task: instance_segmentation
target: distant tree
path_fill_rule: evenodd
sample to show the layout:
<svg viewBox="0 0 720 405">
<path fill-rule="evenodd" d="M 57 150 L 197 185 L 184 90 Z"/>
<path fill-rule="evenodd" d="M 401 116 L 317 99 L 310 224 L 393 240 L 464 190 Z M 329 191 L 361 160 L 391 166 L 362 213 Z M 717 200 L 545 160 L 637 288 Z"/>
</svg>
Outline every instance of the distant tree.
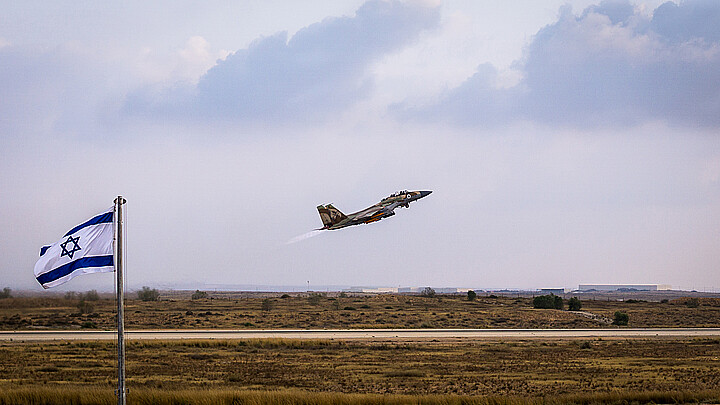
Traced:
<svg viewBox="0 0 720 405">
<path fill-rule="evenodd" d="M 617 325 L 621 326 L 628 325 L 629 319 L 629 317 L 627 313 L 616 311 L 614 315 L 613 325 Z"/>
<path fill-rule="evenodd" d="M 347 293 L 343 292 L 342 292 L 337 296 L 340 298 L 346 298 L 348 297 Z"/>
<path fill-rule="evenodd" d="M 550 309 L 554 308 L 554 300 L 551 295 L 540 295 L 542 296 L 537 296 L 533 298 L 533 307 L 536 309 Z"/>
<path fill-rule="evenodd" d="M 84 293 L 86 294 L 81 294 L 80 298 L 85 300 L 88 301 L 98 301 L 99 299 L 99 295 L 97 291 L 95 290 L 91 290 Z"/>
<path fill-rule="evenodd" d="M 560 297 L 553 294 L 549 295 L 544 295 L 538 296 L 533 299 L 533 304 L 534 308 L 539 309 L 556 309 L 563 310 L 563 299 Z"/>
<path fill-rule="evenodd" d="M 69 300 L 74 300 L 78 298 L 78 294 L 74 291 L 69 291 L 65 293 L 64 298 L 64 299 Z"/>
<path fill-rule="evenodd" d="M 203 299 L 208 298 L 208 296 L 207 292 L 198 290 L 196 290 L 192 295 L 192 300 Z"/>
<path fill-rule="evenodd" d="M 573 297 L 568 300 L 568 310 L 571 311 L 578 311 L 581 309 L 582 305 L 581 301 L 576 297 Z"/>
<path fill-rule="evenodd" d="M 467 297 L 469 301 L 473 301 L 477 298 L 477 294 L 472 290 L 468 290 L 467 295 Z"/>
<path fill-rule="evenodd" d="M 274 303 L 270 298 L 266 298 L 262 301 L 261 305 L 261 309 L 264 311 L 271 311 L 274 305 Z"/>
<path fill-rule="evenodd" d="M 434 289 L 430 287 L 425 287 L 422 291 L 420 295 L 423 297 L 430 298 L 434 298 L 436 295 L 436 293 Z"/>
<path fill-rule="evenodd" d="M 157 301 L 159 297 L 159 293 L 157 289 L 151 289 L 147 286 L 143 286 L 141 291 L 137 291 L 138 297 L 139 299 L 143 301 Z"/>
<path fill-rule="evenodd" d="M 12 298 L 11 290 L 9 287 L 5 287 L 5 289 L 4 287 L 1 293 L 0 291 L 0 299 L 8 298 Z"/>
<path fill-rule="evenodd" d="M 290 298 L 290 295 L 288 294 L 281 294 L 283 295 L 279 298 L 285 299 Z"/>
</svg>

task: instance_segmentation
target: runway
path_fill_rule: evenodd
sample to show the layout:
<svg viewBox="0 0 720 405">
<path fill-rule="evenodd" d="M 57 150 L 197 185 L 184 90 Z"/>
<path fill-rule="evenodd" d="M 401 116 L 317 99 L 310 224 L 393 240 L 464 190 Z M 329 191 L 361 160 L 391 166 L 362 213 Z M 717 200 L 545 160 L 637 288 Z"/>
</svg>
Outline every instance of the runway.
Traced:
<svg viewBox="0 0 720 405">
<path fill-rule="evenodd" d="M 125 338 L 131 340 L 140 340 L 163 339 L 167 340 L 184 339 L 250 339 L 273 338 L 300 339 L 366 339 L 373 340 L 454 338 L 493 339 L 533 339 L 622 338 L 647 338 L 720 337 L 720 328 L 646 328 L 640 329 L 614 328 L 612 329 L 356 329 L 312 330 L 135 330 L 125 331 Z M 0 341 L 89 340 L 112 340 L 117 338 L 117 331 L 0 331 Z"/>
</svg>

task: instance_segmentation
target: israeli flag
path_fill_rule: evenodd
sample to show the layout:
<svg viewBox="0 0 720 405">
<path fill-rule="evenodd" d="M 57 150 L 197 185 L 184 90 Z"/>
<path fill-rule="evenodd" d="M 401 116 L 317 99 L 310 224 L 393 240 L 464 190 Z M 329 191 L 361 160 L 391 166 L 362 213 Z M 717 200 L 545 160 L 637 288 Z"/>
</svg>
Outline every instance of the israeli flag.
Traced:
<svg viewBox="0 0 720 405">
<path fill-rule="evenodd" d="M 113 250 L 113 227 L 114 207 L 104 212 L 75 227 L 65 234 L 60 241 L 48 246 L 43 246 L 40 251 L 40 257 L 34 268 L 34 273 L 38 282 L 45 288 L 49 288 L 63 284 L 78 275 L 90 273 L 109 272 L 114 271 Z"/>
</svg>

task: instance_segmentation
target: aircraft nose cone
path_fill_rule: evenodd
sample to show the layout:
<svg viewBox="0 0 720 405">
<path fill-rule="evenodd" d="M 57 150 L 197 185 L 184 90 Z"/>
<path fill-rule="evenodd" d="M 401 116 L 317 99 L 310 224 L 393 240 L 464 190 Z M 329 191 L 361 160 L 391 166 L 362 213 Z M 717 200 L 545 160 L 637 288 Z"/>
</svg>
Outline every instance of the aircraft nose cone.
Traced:
<svg viewBox="0 0 720 405">
<path fill-rule="evenodd" d="M 422 198 L 432 193 L 432 191 L 420 191 L 420 197 L 418 198 Z"/>
</svg>

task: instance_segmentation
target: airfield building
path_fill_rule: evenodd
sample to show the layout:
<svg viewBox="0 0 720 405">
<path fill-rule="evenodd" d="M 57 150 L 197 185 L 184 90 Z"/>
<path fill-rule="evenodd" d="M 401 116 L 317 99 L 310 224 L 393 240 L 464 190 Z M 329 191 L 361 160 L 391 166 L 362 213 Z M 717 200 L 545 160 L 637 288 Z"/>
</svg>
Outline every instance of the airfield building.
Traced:
<svg viewBox="0 0 720 405">
<path fill-rule="evenodd" d="M 538 291 L 542 294 L 551 294 L 560 295 L 568 293 L 572 291 L 571 289 L 567 288 L 542 288 Z"/>
<path fill-rule="evenodd" d="M 670 290 L 672 286 L 664 284 L 612 284 L 608 285 L 596 284 L 579 284 L 579 291 L 583 292 L 592 291 L 653 291 Z"/>
<path fill-rule="evenodd" d="M 442 287 L 432 287 L 435 292 L 439 294 L 447 294 L 466 293 L 470 289 L 468 288 Z M 426 287 L 400 287 L 398 290 L 399 293 L 422 293 Z"/>
<path fill-rule="evenodd" d="M 351 287 L 348 289 L 344 289 L 343 292 L 366 293 L 386 294 L 389 293 L 398 293 L 398 287 Z"/>
</svg>

